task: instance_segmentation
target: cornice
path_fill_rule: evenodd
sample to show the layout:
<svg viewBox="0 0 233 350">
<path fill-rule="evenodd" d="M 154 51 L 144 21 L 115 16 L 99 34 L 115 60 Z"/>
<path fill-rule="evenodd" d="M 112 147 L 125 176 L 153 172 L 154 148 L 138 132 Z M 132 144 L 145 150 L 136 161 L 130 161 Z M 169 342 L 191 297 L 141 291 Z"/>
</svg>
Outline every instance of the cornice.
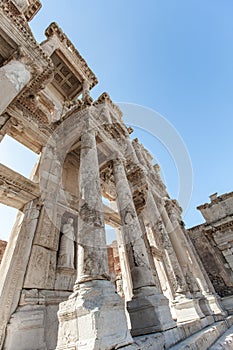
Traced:
<svg viewBox="0 0 233 350">
<path fill-rule="evenodd" d="M 233 198 L 233 192 L 229 192 L 219 196 L 215 199 L 213 199 L 210 203 L 206 203 L 197 207 L 198 210 L 206 209 L 207 208 L 211 208 L 212 206 L 217 204 L 231 197 Z"/>
<path fill-rule="evenodd" d="M 71 54 L 73 60 L 82 71 L 84 75 L 84 76 L 89 77 L 88 78 L 91 83 L 91 84 L 90 88 L 93 88 L 98 82 L 97 78 L 77 49 L 75 47 L 67 36 L 57 24 L 58 23 L 52 22 L 49 26 L 45 31 L 45 35 L 48 39 L 54 36 L 56 36 L 65 49 L 69 55 Z"/>
<path fill-rule="evenodd" d="M 206 225 L 205 230 L 206 233 L 223 232 L 228 230 L 231 229 L 233 230 L 233 220 L 232 220 L 229 222 L 223 223 L 216 226 L 210 225 Z"/>
<path fill-rule="evenodd" d="M 109 105 L 116 114 L 117 112 L 118 117 L 122 118 L 123 114 L 119 107 L 115 104 L 114 104 L 109 95 L 107 92 L 103 92 L 93 104 L 95 106 L 102 105 L 100 104 L 108 103 Z"/>
</svg>

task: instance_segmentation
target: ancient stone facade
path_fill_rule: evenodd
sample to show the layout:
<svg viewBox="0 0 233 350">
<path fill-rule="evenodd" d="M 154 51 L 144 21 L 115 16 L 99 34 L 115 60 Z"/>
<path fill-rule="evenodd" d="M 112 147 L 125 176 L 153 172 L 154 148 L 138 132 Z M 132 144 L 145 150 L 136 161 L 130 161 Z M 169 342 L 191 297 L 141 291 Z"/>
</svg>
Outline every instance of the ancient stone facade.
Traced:
<svg viewBox="0 0 233 350">
<path fill-rule="evenodd" d="M 28 23 L 41 7 L 40 0 L 3 0 L 0 4 L 0 140 L 9 135 L 39 155 L 38 161 L 29 180 L 2 164 L 0 168 L 0 203 L 17 208 L 19 212 L 0 267 L 0 349 L 9 350 L 78 350 L 142 349 L 141 343 L 152 349 L 167 349 L 198 331 L 205 330 L 197 335 L 200 342 L 205 338 L 206 350 L 233 322 L 224 309 L 184 227 L 181 217 L 181 209 L 177 201 L 170 198 L 160 176 L 158 164 L 153 165 L 151 156 L 139 141 L 130 136 L 133 130 L 124 124 L 121 111 L 112 101 L 108 94 L 104 93 L 94 102 L 89 91 L 97 84 L 97 78 L 68 38 L 55 22 L 45 30 L 46 40 L 40 44 L 36 42 Z M 108 253 L 106 241 L 105 224 L 111 225 L 116 231 L 121 276 L 113 281 L 109 272 Z M 109 207 L 103 204 L 102 196 L 110 201 Z"/>
<path fill-rule="evenodd" d="M 197 209 L 200 210 L 206 222 L 205 223 L 194 227 L 188 230 L 189 235 L 203 264 L 216 291 L 222 298 L 222 302 L 227 308 L 232 310 L 233 306 L 233 191 L 219 196 L 216 193 L 210 196 L 210 202 L 199 206 Z"/>
</svg>

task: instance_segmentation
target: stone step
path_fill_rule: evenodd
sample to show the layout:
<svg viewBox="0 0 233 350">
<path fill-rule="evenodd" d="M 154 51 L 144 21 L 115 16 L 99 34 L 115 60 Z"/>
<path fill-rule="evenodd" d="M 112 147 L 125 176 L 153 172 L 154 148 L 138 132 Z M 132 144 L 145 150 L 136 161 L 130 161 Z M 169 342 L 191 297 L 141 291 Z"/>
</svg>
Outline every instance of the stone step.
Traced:
<svg viewBox="0 0 233 350">
<path fill-rule="evenodd" d="M 208 349 L 210 350 L 232 350 L 233 348 L 233 326 L 231 326 L 214 344 Z"/>
<path fill-rule="evenodd" d="M 138 337 L 134 337 L 134 344 L 121 348 L 123 350 L 163 350 L 167 349 L 172 350 L 217 350 L 224 349 L 228 350 L 233 349 L 233 316 L 229 316 L 224 320 L 216 322 L 197 331 L 193 334 L 191 334 L 191 329 L 194 330 L 194 328 L 189 325 L 168 330 L 162 333 L 156 333 Z M 221 344 L 224 344 L 225 348 L 224 347 L 220 348 Z M 213 347 L 216 345 L 217 347 Z"/>
<path fill-rule="evenodd" d="M 224 321 L 219 321 L 194 334 L 183 341 L 170 348 L 170 350 L 205 350 L 210 349 L 211 346 L 215 343 L 217 339 L 223 335 L 228 329 L 229 325 L 228 325 L 227 321 L 223 320 Z"/>
</svg>

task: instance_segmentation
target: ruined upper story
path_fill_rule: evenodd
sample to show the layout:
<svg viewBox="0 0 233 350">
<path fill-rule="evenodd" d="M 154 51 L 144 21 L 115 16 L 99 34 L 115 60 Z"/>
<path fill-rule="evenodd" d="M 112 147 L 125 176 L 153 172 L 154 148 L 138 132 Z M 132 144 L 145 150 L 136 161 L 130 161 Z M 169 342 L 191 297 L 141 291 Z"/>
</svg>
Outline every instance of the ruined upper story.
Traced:
<svg viewBox="0 0 233 350">
<path fill-rule="evenodd" d="M 206 203 L 197 207 L 201 212 L 205 220 L 205 223 L 193 227 L 188 230 L 190 237 L 215 288 L 219 295 L 224 296 L 233 294 L 233 192 L 229 192 L 221 195 L 215 193 L 210 196 L 210 203 Z"/>
<path fill-rule="evenodd" d="M 210 223 L 216 224 L 221 221 L 228 221 L 233 219 L 233 192 L 229 192 L 231 193 L 226 193 L 222 195 L 218 196 L 218 194 L 216 193 L 210 196 L 210 203 L 206 203 L 197 207 L 198 210 L 200 210 L 207 224 L 212 224 Z"/>
<path fill-rule="evenodd" d="M 38 11 L 41 6 L 40 1 L 30 0 L 15 0 L 9 1 L 5 0 L 0 3 L 0 68 L 4 67 L 7 73 L 7 68 L 14 63 L 23 64 L 28 72 L 30 76 L 29 82 L 22 88 L 8 105 L 0 111 L 1 116 L 0 125 L 2 137 L 7 133 L 26 146 L 35 152 L 40 153 L 43 146 L 46 142 L 46 140 L 56 126 L 56 122 L 60 121 L 73 106 L 80 107 L 86 102 L 92 103 L 89 92 L 98 82 L 96 77 L 86 62 L 68 38 L 56 23 L 51 23 L 45 32 L 46 39 L 40 45 L 34 37 L 28 23 Z M 19 75 L 24 73 L 18 69 L 18 78 L 13 74 L 8 72 L 12 79 L 16 78 L 20 84 L 24 77 Z M 21 89 L 18 85 L 16 89 Z M 83 100 L 78 98 L 82 96 Z"/>
</svg>

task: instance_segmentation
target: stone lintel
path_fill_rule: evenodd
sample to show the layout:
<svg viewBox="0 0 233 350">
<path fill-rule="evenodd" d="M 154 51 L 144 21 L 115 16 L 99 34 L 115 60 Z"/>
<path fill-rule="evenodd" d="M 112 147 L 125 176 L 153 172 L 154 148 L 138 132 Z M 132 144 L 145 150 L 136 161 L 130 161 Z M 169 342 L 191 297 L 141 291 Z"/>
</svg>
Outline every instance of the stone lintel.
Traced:
<svg viewBox="0 0 233 350">
<path fill-rule="evenodd" d="M 121 226 L 121 220 L 119 214 L 112 209 L 106 205 L 104 203 L 103 207 L 104 211 L 104 217 L 105 223 L 109 225 L 114 227 L 115 228 L 120 228 Z"/>
<path fill-rule="evenodd" d="M 0 163 L 0 203 L 13 207 L 17 209 L 22 210 L 25 204 L 39 197 L 39 188 L 37 184 L 11 169 L 7 167 Z"/>
</svg>

